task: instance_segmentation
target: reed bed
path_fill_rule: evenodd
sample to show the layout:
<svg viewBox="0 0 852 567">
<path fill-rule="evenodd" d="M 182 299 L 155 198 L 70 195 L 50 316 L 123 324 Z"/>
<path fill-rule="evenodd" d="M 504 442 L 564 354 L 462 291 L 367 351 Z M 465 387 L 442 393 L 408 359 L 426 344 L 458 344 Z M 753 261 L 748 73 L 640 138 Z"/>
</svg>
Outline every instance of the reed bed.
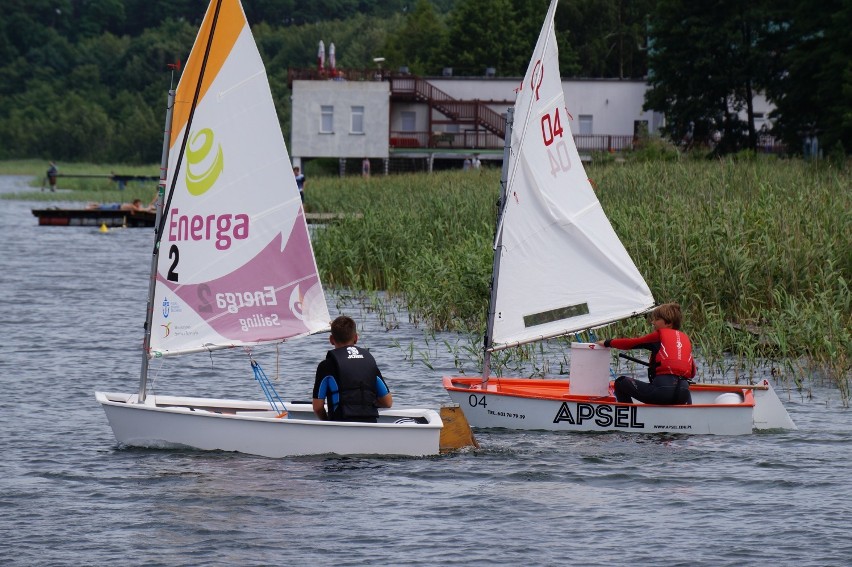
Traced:
<svg viewBox="0 0 852 567">
<path fill-rule="evenodd" d="M 369 178 L 313 178 L 306 195 L 308 210 L 363 213 L 363 217 L 349 219 L 319 231 L 315 240 L 315 250 L 324 282 L 328 285 L 369 291 L 384 290 L 403 299 L 412 316 L 432 328 L 456 330 L 479 327 L 482 320 L 491 270 L 491 245 L 499 174 L 492 171 L 483 175 L 452 172 Z"/>
<path fill-rule="evenodd" d="M 678 301 L 685 312 L 685 328 L 693 338 L 702 368 L 702 380 L 749 379 L 768 370 L 806 389 L 805 377 L 837 384 L 843 402 L 848 404 L 852 345 L 852 189 L 849 169 L 800 161 L 755 158 L 739 160 L 643 162 L 594 166 L 588 169 L 606 213 L 659 302 Z M 495 207 L 499 186 L 498 168 L 475 173 L 459 171 L 374 178 L 312 178 L 307 193 L 308 210 L 363 213 L 363 217 L 328 226 L 316 234 L 315 249 L 323 279 L 328 285 L 368 291 L 383 290 L 406 307 L 411 317 L 431 330 L 455 330 L 472 337 L 482 336 L 491 270 Z M 606 329 L 607 335 L 647 332 L 648 324 L 640 317 Z M 517 357 L 535 362 L 535 349 L 522 349 Z M 446 346 L 472 353 L 479 345 Z"/>
</svg>

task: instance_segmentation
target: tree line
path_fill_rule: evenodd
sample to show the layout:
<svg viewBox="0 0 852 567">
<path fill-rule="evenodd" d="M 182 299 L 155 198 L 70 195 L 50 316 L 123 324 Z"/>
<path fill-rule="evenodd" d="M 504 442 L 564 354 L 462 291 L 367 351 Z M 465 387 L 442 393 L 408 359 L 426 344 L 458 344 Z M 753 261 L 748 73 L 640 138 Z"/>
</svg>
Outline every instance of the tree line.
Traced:
<svg viewBox="0 0 852 567">
<path fill-rule="evenodd" d="M 795 153 L 801 150 L 803 140 L 816 136 L 823 147 L 845 154 L 852 145 L 852 33 L 852 7 L 848 0 L 715 0 L 564 0 L 557 9 L 555 25 L 563 77 L 647 79 L 650 85 L 645 108 L 666 113 L 665 134 L 675 140 L 722 134 L 716 150 L 725 153 L 756 147 L 757 139 L 750 102 L 757 92 L 765 93 L 776 106 L 774 133 Z M 180 77 L 167 66 L 188 56 L 208 0 L 7 0 L 0 27 L 0 159 L 40 157 L 68 161 L 152 163 L 159 161 L 167 89 Z M 385 57 L 385 68 L 393 72 L 405 66 L 414 75 L 435 76 L 452 67 L 454 76 L 483 76 L 489 68 L 499 76 L 522 77 L 538 34 L 549 0 L 242 0 L 264 61 L 284 131 L 291 126 L 287 68 L 316 66 L 318 40 L 335 43 L 338 67 L 364 69 L 374 66 L 373 57 Z"/>
</svg>

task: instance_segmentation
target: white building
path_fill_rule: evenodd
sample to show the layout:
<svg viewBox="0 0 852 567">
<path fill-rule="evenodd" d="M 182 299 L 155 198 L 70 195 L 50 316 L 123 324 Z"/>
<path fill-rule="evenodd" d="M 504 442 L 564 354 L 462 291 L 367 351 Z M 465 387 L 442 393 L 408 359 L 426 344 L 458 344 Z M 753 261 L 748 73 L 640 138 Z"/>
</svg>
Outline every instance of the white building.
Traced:
<svg viewBox="0 0 852 567">
<path fill-rule="evenodd" d="M 290 150 L 295 159 L 317 157 L 360 158 L 368 157 L 387 158 L 390 111 L 389 82 L 380 81 L 306 81 L 294 81 L 292 92 L 292 134 Z"/>
<path fill-rule="evenodd" d="M 292 116 L 291 155 L 297 164 L 303 159 L 326 157 L 346 159 L 409 157 L 462 159 L 476 152 L 484 159 L 502 159 L 507 109 L 513 105 L 520 78 L 475 78 L 447 77 L 421 78 L 405 75 L 377 75 L 375 71 L 360 73 L 346 71 L 347 80 L 329 78 L 310 71 L 291 70 Z M 563 80 L 563 87 L 571 129 L 580 152 L 615 151 L 632 148 L 636 136 L 657 133 L 664 123 L 663 114 L 642 109 L 648 84 L 640 80 L 593 79 Z M 763 97 L 756 97 L 755 110 L 759 117 L 765 117 L 770 107 Z"/>
</svg>

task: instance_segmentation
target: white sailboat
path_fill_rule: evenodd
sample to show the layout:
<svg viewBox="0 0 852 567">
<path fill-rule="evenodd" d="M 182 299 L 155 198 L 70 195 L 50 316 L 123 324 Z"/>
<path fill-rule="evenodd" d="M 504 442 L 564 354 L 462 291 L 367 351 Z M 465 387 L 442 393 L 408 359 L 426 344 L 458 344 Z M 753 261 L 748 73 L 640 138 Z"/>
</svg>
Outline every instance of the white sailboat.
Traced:
<svg viewBox="0 0 852 567">
<path fill-rule="evenodd" d="M 529 66 L 508 119 L 501 186 L 502 190 L 494 247 L 493 277 L 485 345 L 483 377 L 443 377 L 443 384 L 453 401 L 460 405 L 473 428 L 539 429 L 565 431 L 596 431 L 673 432 L 723 434 L 751 433 L 753 429 L 796 428 L 768 381 L 754 386 L 722 385 L 691 385 L 693 405 L 665 406 L 617 403 L 610 393 L 609 350 L 592 343 L 572 343 L 570 380 L 506 378 L 490 378 L 490 353 L 505 348 L 593 329 L 648 311 L 654 304 L 652 293 L 611 226 L 586 175 L 570 130 L 570 120 L 563 94 L 554 29 L 557 0 L 552 0 Z"/>
<path fill-rule="evenodd" d="M 183 446 L 208 450 L 235 451 L 271 457 L 331 453 L 342 454 L 437 455 L 444 421 L 433 409 L 382 409 L 377 424 L 322 421 L 315 418 L 310 403 L 285 403 L 275 394 L 264 401 L 162 396 L 147 393 L 149 359 L 229 348 L 279 343 L 328 330 L 330 319 L 287 149 L 280 129 L 264 67 L 239 0 L 212 0 L 176 91 L 171 91 L 164 143 L 163 164 L 139 393 L 95 392 L 120 446 L 170 447 Z"/>
</svg>

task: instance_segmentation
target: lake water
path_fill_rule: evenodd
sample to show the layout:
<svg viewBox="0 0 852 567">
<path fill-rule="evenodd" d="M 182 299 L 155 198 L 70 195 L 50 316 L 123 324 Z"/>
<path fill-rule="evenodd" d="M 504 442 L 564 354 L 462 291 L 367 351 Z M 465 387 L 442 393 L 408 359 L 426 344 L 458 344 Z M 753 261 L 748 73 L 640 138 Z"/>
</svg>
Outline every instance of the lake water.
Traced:
<svg viewBox="0 0 852 567">
<path fill-rule="evenodd" d="M 39 227 L 29 210 L 44 204 L 0 199 L 0 381 L 0 564 L 5 565 L 569 565 L 852 565 L 852 412 L 841 408 L 836 390 L 815 386 L 811 400 L 777 387 L 799 431 L 734 437 L 477 431 L 481 449 L 433 458 L 342 458 L 333 456 L 274 460 L 236 454 L 117 448 L 105 416 L 92 392 L 137 390 L 142 329 L 152 232 L 146 229 L 114 229 L 104 235 L 91 228 Z M 396 328 L 371 311 L 335 296 L 329 310 L 354 315 L 361 328 L 361 343 L 372 348 L 394 392 L 395 405 L 437 407 L 450 401 L 440 384 L 441 375 L 453 372 L 453 359 L 399 315 Z M 221 352 L 154 364 L 156 393 L 262 398 L 243 353 Z M 275 348 L 255 353 L 268 375 L 278 377 L 278 389 L 284 399 L 306 399 L 310 395 L 315 365 L 327 348 L 325 335 Z M 394 341 L 431 353 L 434 370 L 410 361 Z M 23 191 L 26 178 L 0 176 L 0 192 Z"/>
</svg>

